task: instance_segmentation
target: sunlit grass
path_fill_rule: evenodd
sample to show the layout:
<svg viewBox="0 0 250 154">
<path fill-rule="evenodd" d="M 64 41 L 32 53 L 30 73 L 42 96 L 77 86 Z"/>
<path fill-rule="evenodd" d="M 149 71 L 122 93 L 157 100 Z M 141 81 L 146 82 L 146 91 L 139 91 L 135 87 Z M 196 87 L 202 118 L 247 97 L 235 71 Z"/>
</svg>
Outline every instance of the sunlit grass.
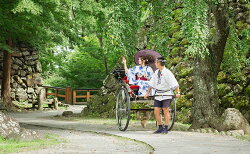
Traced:
<svg viewBox="0 0 250 154">
<path fill-rule="evenodd" d="M 237 137 L 239 139 L 244 140 L 250 142 L 250 134 L 246 135 Z"/>
<path fill-rule="evenodd" d="M 13 101 L 13 104 L 21 111 L 23 111 L 33 109 L 33 104 L 32 103 L 24 102 Z M 58 108 L 59 106 L 59 110 L 67 110 L 67 106 L 63 105 L 59 105 Z M 42 108 L 50 108 L 49 104 L 42 104 Z M 38 107 L 37 104 L 36 107 Z"/>
<path fill-rule="evenodd" d="M 54 134 L 46 134 L 44 138 L 42 139 L 35 140 L 31 141 L 22 141 L 11 139 L 5 139 L 2 137 L 0 137 L 0 153 L 6 153 L 15 152 L 28 151 L 42 148 L 57 144 L 64 142 L 65 142 L 64 140 L 59 138 L 60 137 Z"/>
</svg>

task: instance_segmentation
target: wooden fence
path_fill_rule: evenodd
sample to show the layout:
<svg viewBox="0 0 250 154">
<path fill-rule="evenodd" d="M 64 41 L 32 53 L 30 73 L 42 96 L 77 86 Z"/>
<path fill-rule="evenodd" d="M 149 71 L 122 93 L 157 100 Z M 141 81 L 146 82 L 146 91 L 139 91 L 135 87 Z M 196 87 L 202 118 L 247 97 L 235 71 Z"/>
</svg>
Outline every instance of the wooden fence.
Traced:
<svg viewBox="0 0 250 154">
<path fill-rule="evenodd" d="M 46 98 L 50 97 L 48 96 L 53 96 L 59 98 L 63 98 L 65 103 L 70 104 L 86 104 L 91 100 L 89 99 L 93 96 L 93 92 L 96 92 L 100 90 L 98 89 L 74 89 L 70 87 L 63 88 L 59 87 L 47 86 L 41 86 L 45 88 L 46 94 Z M 86 100 L 80 102 L 76 100 L 78 99 L 82 99 L 81 98 Z M 54 92 L 49 92 L 52 91 Z M 63 93 L 65 94 L 62 94 Z"/>
</svg>

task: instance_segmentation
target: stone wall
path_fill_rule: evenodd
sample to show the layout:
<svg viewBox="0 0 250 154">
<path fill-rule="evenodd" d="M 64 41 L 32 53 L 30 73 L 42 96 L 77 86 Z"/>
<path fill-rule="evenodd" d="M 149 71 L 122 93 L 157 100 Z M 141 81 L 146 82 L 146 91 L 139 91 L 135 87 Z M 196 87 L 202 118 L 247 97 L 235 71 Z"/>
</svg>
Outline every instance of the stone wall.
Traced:
<svg viewBox="0 0 250 154">
<path fill-rule="evenodd" d="M 14 48 L 15 52 L 12 55 L 12 60 L 11 81 L 11 96 L 13 101 L 25 102 L 24 101 L 31 103 L 37 103 L 39 85 L 40 87 L 42 84 L 42 79 L 40 75 L 41 71 L 42 71 L 41 66 L 41 64 L 38 59 L 39 59 L 38 51 L 35 49 L 31 48 L 26 45 L 23 44 L 18 46 Z M 2 84 L 3 70 L 3 53 L 4 52 L 0 51 L 0 84 L 1 82 Z M 1 90 L 1 84 L 0 85 L 0 92 Z"/>
</svg>

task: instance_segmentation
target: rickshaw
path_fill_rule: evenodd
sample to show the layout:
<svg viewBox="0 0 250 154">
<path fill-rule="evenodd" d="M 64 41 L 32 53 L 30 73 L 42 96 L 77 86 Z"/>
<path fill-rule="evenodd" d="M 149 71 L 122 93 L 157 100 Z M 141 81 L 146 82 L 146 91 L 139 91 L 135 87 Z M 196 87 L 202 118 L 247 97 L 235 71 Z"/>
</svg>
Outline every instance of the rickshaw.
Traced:
<svg viewBox="0 0 250 154">
<path fill-rule="evenodd" d="M 149 108 L 131 108 L 131 104 L 134 103 L 146 103 L 153 104 L 154 100 L 154 96 L 149 96 L 149 97 L 146 101 L 143 97 L 139 97 L 138 94 L 139 86 L 135 85 L 129 85 L 126 77 L 125 70 L 123 69 L 116 69 L 114 72 L 115 77 L 118 81 L 118 82 L 121 86 L 116 95 L 116 119 L 118 127 L 120 131 L 126 131 L 129 125 L 129 120 L 130 122 L 131 117 L 130 115 L 132 111 L 153 111 L 153 106 Z M 173 128 L 176 116 L 176 100 L 172 94 L 173 98 L 171 105 L 169 109 L 170 115 L 168 130 L 169 131 Z M 139 56 L 144 55 L 150 54 L 156 58 L 161 56 L 160 55 L 160 54 L 152 50 L 143 50 L 138 52 L 137 52 L 134 58 L 137 65 L 136 60 Z M 155 70 L 154 64 L 151 64 L 152 68 Z"/>
</svg>

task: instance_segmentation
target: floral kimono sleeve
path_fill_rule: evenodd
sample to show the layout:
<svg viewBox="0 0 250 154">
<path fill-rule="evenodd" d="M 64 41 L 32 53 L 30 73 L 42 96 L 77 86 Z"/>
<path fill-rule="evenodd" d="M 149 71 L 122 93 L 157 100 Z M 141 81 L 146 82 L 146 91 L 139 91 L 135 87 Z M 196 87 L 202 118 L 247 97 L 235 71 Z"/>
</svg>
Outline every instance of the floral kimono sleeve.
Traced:
<svg viewBox="0 0 250 154">
<path fill-rule="evenodd" d="M 138 66 L 134 66 L 133 68 L 129 68 L 128 71 L 127 75 L 129 82 L 129 84 L 135 84 L 137 82 L 136 79 L 136 74 L 137 74 L 139 70 Z"/>
<path fill-rule="evenodd" d="M 149 81 L 152 77 L 154 73 L 153 69 L 150 67 L 148 67 L 147 70 L 146 74 L 147 72 L 147 77 Z"/>
</svg>

